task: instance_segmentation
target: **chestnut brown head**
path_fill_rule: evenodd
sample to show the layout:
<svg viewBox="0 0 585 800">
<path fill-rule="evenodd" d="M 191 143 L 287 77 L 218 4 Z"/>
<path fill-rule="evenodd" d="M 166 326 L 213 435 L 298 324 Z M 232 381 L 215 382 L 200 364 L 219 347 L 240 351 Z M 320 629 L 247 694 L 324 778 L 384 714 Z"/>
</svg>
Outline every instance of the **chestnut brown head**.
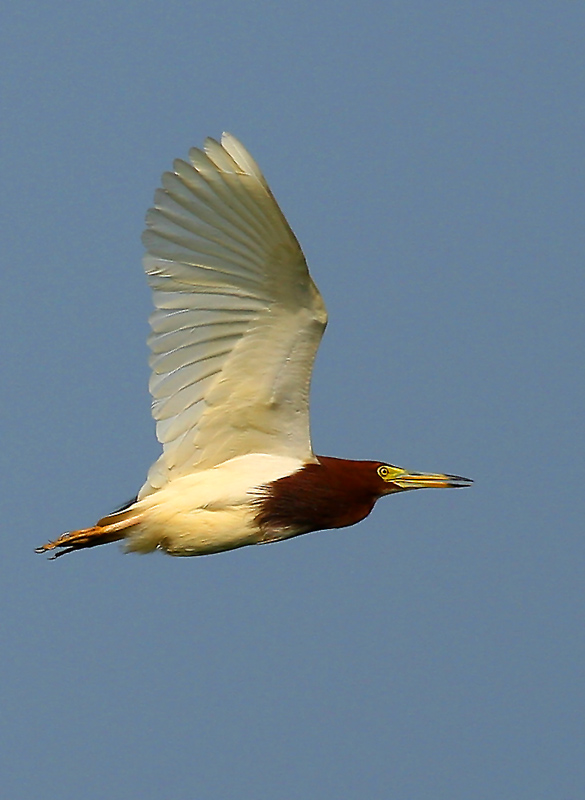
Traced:
<svg viewBox="0 0 585 800">
<path fill-rule="evenodd" d="M 375 503 L 381 496 L 411 489 L 433 487 L 437 488 L 467 486 L 471 482 L 464 478 L 444 474 L 414 473 L 392 465 L 377 461 L 358 461 L 319 456 L 317 462 L 308 464 L 304 468 L 269 485 L 265 494 L 259 501 L 257 523 L 265 531 L 266 541 L 312 531 L 347 526 L 357 523 L 369 514 Z"/>
</svg>

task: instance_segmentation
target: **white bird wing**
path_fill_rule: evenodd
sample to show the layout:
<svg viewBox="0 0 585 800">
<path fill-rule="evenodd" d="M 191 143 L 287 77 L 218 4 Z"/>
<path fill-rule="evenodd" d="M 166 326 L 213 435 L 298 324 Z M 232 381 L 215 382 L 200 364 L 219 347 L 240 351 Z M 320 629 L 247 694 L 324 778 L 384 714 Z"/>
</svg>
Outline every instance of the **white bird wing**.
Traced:
<svg viewBox="0 0 585 800">
<path fill-rule="evenodd" d="M 152 466 L 139 496 L 146 496 L 175 478 L 214 466 L 234 457 L 254 453 L 290 456 L 304 461 L 313 460 L 309 424 L 309 391 L 313 361 L 328 317 L 321 296 L 310 276 L 302 251 L 255 161 L 235 137 L 223 133 L 221 143 L 207 138 L 203 151 L 194 148 L 189 152 L 190 163 L 177 159 L 172 173 L 165 173 L 148 216 L 143 241 L 147 250 L 144 264 L 156 308 L 151 317 L 151 392 L 158 439 L 163 444 L 163 454 Z"/>
</svg>

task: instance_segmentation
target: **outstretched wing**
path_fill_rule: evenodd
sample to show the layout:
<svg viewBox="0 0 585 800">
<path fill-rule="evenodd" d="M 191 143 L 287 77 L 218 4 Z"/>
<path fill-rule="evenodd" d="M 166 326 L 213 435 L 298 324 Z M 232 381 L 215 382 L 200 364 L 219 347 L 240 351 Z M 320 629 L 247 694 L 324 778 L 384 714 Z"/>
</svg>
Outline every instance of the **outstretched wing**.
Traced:
<svg viewBox="0 0 585 800">
<path fill-rule="evenodd" d="M 207 138 L 203 150 L 191 149 L 188 162 L 176 160 L 173 172 L 164 174 L 142 239 L 147 250 L 144 262 L 156 309 L 151 318 L 151 390 L 158 438 L 163 445 L 163 454 L 151 469 L 139 497 L 147 495 L 178 476 L 209 468 L 241 454 L 260 453 L 291 456 L 306 461 L 312 459 L 309 424 L 309 388 L 313 362 L 327 319 L 324 303 L 310 276 L 300 247 L 256 163 L 237 139 L 224 133 L 220 142 Z"/>
</svg>

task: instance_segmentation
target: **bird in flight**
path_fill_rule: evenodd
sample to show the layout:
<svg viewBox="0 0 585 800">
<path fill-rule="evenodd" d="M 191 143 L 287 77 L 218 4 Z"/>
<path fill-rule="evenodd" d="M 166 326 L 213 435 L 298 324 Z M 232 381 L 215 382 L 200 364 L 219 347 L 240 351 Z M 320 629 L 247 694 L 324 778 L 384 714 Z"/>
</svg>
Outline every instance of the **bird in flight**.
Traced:
<svg viewBox="0 0 585 800">
<path fill-rule="evenodd" d="M 309 273 L 303 253 L 255 160 L 235 137 L 224 132 L 220 142 L 207 138 L 203 149 L 191 148 L 188 161 L 175 160 L 172 172 L 165 173 L 146 220 L 144 265 L 156 309 L 151 317 L 150 351 L 152 410 L 163 451 L 134 501 L 89 528 L 68 532 L 37 549 L 55 556 L 123 539 L 126 550 L 144 553 L 159 549 L 177 557 L 215 553 L 247 545 L 274 542 L 318 530 L 349 526 L 367 517 L 379 497 L 412 489 L 470 486 L 471 480 L 457 476 L 412 472 L 385 462 L 347 460 L 313 454 L 309 423 L 309 389 L 314 358 L 328 318 L 323 300 Z"/>
</svg>

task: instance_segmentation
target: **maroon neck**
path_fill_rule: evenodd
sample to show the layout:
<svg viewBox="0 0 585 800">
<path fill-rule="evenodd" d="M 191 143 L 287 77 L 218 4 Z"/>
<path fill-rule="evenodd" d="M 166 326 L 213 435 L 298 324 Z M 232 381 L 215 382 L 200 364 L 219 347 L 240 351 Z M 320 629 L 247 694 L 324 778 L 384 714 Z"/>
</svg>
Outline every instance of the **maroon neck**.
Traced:
<svg viewBox="0 0 585 800">
<path fill-rule="evenodd" d="M 318 463 L 308 464 L 298 472 L 273 482 L 265 499 L 261 500 L 257 523 L 266 530 L 293 530 L 297 533 L 304 533 L 316 530 L 348 526 L 360 521 L 369 514 L 380 494 L 380 480 L 375 472 L 378 462 L 366 461 L 354 461 L 322 456 L 318 456 Z"/>
</svg>

